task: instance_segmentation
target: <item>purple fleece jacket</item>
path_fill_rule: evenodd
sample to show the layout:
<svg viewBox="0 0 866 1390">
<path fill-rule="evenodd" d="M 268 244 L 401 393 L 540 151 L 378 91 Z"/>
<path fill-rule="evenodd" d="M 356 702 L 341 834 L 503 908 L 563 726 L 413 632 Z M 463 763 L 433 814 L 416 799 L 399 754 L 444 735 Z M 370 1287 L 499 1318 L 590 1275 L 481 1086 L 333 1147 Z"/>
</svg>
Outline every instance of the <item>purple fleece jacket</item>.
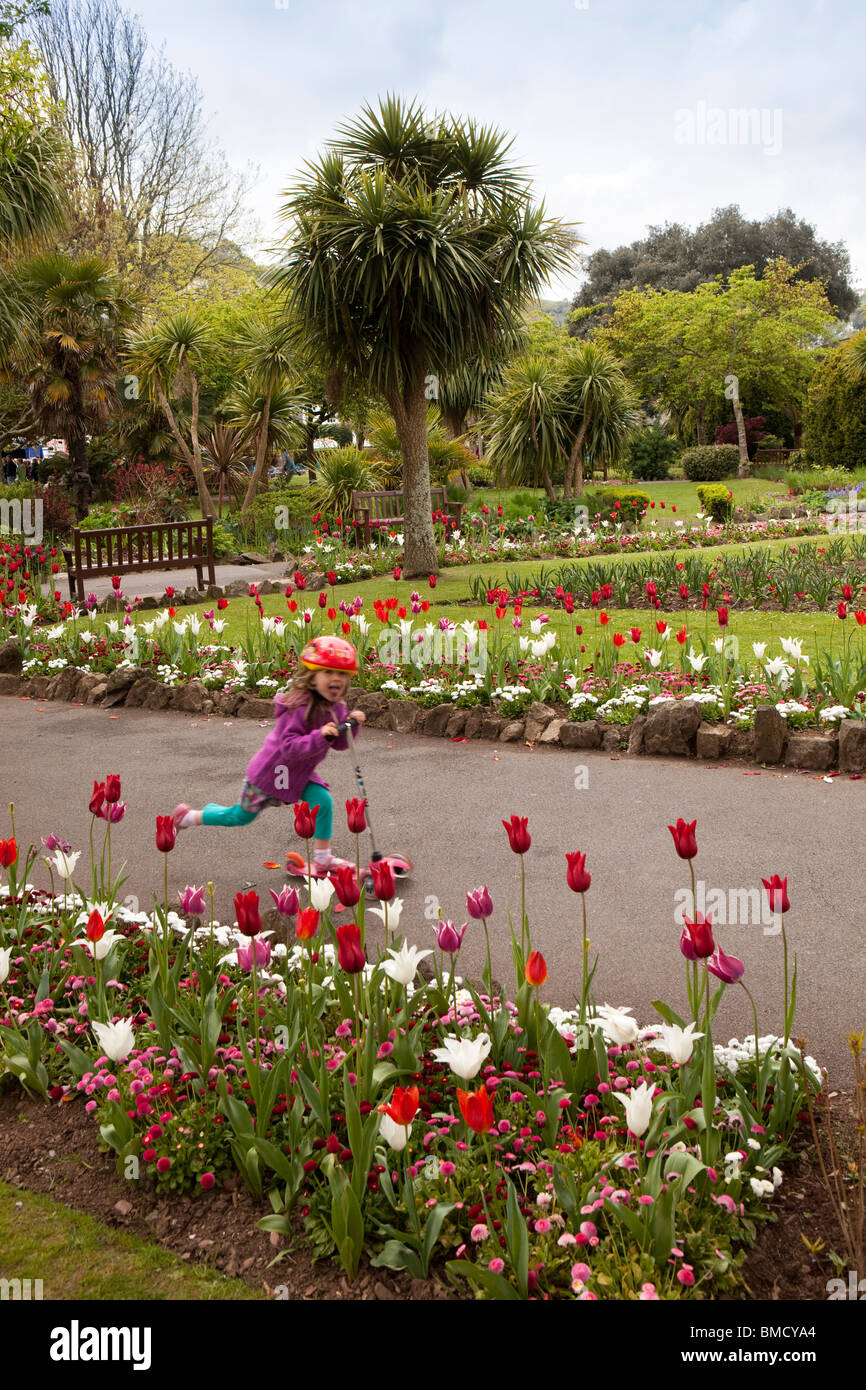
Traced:
<svg viewBox="0 0 866 1390">
<path fill-rule="evenodd" d="M 348 734 L 344 732 L 332 741 L 325 737 L 319 726 L 332 721 L 338 724 L 346 720 L 348 712 L 345 703 L 335 702 L 332 707 L 319 702 L 319 711 L 313 713 L 314 727 L 308 727 L 305 703 L 290 707 L 275 697 L 276 725 L 247 768 L 246 779 L 263 792 L 287 803 L 299 801 L 307 783 L 311 781 L 323 786 L 329 786 L 314 771 L 331 749 L 345 750 L 348 746 Z"/>
</svg>

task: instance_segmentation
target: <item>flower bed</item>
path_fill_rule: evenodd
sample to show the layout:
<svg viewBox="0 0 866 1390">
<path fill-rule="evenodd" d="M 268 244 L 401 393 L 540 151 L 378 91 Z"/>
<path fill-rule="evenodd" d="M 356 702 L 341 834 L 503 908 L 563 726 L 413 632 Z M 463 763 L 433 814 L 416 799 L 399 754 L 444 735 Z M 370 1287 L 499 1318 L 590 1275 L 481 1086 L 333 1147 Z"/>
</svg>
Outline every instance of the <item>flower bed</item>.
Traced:
<svg viewBox="0 0 866 1390">
<path fill-rule="evenodd" d="M 817 1070 L 791 1043 L 797 965 L 789 969 L 786 882 L 773 875 L 764 885 L 781 927 L 779 1037 L 761 1034 L 754 1000 L 755 1036 L 715 1047 L 711 1033 L 727 987 L 744 987 L 744 966 L 715 943 L 708 919 L 686 917 L 680 943 L 689 1009 L 682 1016 L 659 1001 L 659 1021 L 641 1029 L 629 1010 L 596 1002 L 587 930 L 590 877 L 583 854 L 567 854 L 567 874 L 583 922 L 582 991 L 574 1009 L 553 1008 L 541 942 L 531 928 L 531 839 L 525 819 L 503 822 L 523 873 L 518 932 L 510 932 L 516 985 L 510 1001 L 493 992 L 489 950 L 481 981 L 460 980 L 459 953 L 466 930 L 502 933 L 503 908 L 485 888 L 467 894 L 468 924 L 438 923 L 434 953 L 399 937 L 402 905 L 386 868 L 374 873 L 373 911 L 351 871 L 272 895 L 285 943 L 265 932 L 257 894 L 238 893 L 234 927 L 213 921 L 205 889 L 186 888 L 177 913 L 168 906 L 168 868 L 175 837 L 171 818 L 158 818 L 156 843 L 164 858 L 162 891 L 152 913 L 131 914 L 117 903 L 122 874 L 112 879 L 112 835 L 127 814 L 117 777 L 93 785 L 89 890 L 81 888 L 80 854 L 50 835 L 43 842 L 55 887 L 50 895 L 27 885 L 37 851 L 20 854 L 14 837 L 0 842 L 0 860 L 8 880 L 0 897 L 0 1074 L 53 1103 L 79 1095 L 122 1173 L 163 1193 L 211 1192 L 235 1169 L 262 1208 L 261 1228 L 287 1236 L 297 1208 L 314 1251 L 338 1259 L 351 1280 L 365 1251 L 375 1265 L 443 1278 L 484 1298 L 703 1298 L 738 1289 L 737 1269 L 779 1185 L 807 1088 L 818 1088 Z M 676 853 L 694 869 L 695 827 L 680 820 L 672 830 Z M 372 945 L 372 911 L 383 928 L 384 942 Z M 428 980 L 418 974 L 423 958 L 432 957 Z"/>
</svg>

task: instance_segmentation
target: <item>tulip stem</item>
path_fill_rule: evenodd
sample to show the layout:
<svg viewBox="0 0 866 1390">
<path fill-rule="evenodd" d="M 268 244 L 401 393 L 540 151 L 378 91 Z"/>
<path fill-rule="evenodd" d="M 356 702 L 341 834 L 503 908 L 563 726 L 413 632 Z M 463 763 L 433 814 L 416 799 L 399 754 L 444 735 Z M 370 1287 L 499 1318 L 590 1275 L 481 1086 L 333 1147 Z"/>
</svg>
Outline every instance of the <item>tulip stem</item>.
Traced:
<svg viewBox="0 0 866 1390">
<path fill-rule="evenodd" d="M 525 866 L 523 853 L 520 855 L 521 871 L 521 947 L 525 963 L 526 955 L 526 943 L 525 938 L 526 924 L 525 901 Z"/>
<path fill-rule="evenodd" d="M 252 1002 L 254 1031 L 256 1066 L 260 1066 L 260 1049 L 258 1007 L 257 966 L 255 935 L 250 939 L 252 949 L 251 958 Z"/>
<path fill-rule="evenodd" d="M 487 979 L 488 997 L 491 1011 L 492 1013 L 492 999 L 493 995 L 492 980 L 492 970 L 490 944 L 486 917 L 482 917 L 483 927 L 485 932 L 487 965 Z"/>
<path fill-rule="evenodd" d="M 760 1059 L 758 1043 L 758 1020 L 756 1003 L 750 991 L 741 978 L 739 982 L 749 997 L 753 1013 L 756 1071 L 756 1090 L 758 1101 L 758 1111 L 762 1112 L 764 1097 L 763 1088 L 761 1084 L 761 1076 Z"/>
<path fill-rule="evenodd" d="M 789 1003 L 788 949 L 786 933 L 784 923 L 784 917 L 780 913 L 783 944 L 784 976 L 784 993 L 785 1027 L 784 1046 L 787 1047 L 790 1032 Z"/>
<path fill-rule="evenodd" d="M 585 892 L 581 894 L 582 908 L 583 939 L 582 952 L 582 986 L 580 1016 L 581 1025 L 586 1024 L 587 1006 L 587 963 L 588 949 L 586 903 L 586 897 Z"/>
</svg>

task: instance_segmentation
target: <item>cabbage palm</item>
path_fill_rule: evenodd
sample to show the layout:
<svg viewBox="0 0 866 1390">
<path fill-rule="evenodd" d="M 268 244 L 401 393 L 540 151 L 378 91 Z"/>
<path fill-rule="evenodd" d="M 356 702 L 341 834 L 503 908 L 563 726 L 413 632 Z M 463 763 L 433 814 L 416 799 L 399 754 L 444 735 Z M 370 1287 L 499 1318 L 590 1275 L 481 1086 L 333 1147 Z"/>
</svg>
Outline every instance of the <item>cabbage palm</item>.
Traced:
<svg viewBox="0 0 866 1390">
<path fill-rule="evenodd" d="M 621 367 L 610 352 L 590 341 L 584 341 L 571 348 L 563 361 L 561 382 L 564 438 L 568 441 L 568 457 L 563 488 L 563 498 L 581 495 L 583 488 L 583 459 L 591 438 L 596 439 L 596 450 L 589 450 L 593 459 L 603 458 L 605 466 L 614 459 L 610 451 L 625 429 L 626 439 L 638 422 L 635 402 Z"/>
<path fill-rule="evenodd" d="M 566 452 L 561 405 L 561 385 L 556 361 L 548 356 L 529 355 L 517 359 L 504 370 L 500 387 L 489 397 L 485 419 L 485 433 L 489 435 L 488 456 L 492 464 L 511 482 L 524 486 L 543 486 L 549 498 L 554 501 L 553 473 L 555 466 Z"/>
<path fill-rule="evenodd" d="M 866 380 L 866 329 L 851 339 L 847 348 L 849 368 L 858 380 Z"/>
<path fill-rule="evenodd" d="M 209 488 L 213 485 L 218 488 L 218 516 L 222 518 L 225 491 L 236 497 L 245 486 L 249 475 L 245 462 L 247 450 L 246 442 L 242 431 L 223 424 L 216 424 L 207 437 L 202 455 L 205 472 L 205 480 Z"/>
<path fill-rule="evenodd" d="M 382 480 L 375 461 L 364 452 L 352 446 L 322 450 L 318 465 L 317 486 L 321 494 L 321 508 L 342 517 L 350 516 L 352 508 L 352 493 L 356 491 L 370 491 L 380 487 Z"/>
<path fill-rule="evenodd" d="M 293 345 L 295 334 L 294 326 L 272 313 L 268 313 L 267 317 L 250 320 L 242 333 L 240 342 L 241 370 L 249 380 L 244 399 L 249 405 L 259 399 L 260 408 L 251 410 L 245 428 L 255 419 L 255 464 L 246 491 L 241 509 L 244 513 L 250 508 L 260 487 L 269 451 L 269 420 L 274 392 L 280 390 L 284 393 L 286 380 L 295 368 L 297 355 Z"/>
<path fill-rule="evenodd" d="M 32 415 L 42 434 L 64 437 L 69 455 L 77 517 L 82 520 L 88 513 L 91 493 L 88 459 L 87 436 L 105 429 L 118 407 L 116 384 L 125 331 L 137 310 L 105 262 L 97 258 L 72 259 L 59 253 L 32 258 L 19 267 L 20 284 L 34 310 L 35 327 L 15 367 L 29 395 Z"/>
<path fill-rule="evenodd" d="M 472 356 L 486 363 L 501 357 L 519 330 L 522 308 L 552 274 L 569 266 L 575 237 L 559 222 L 546 219 L 543 208 L 532 203 L 526 177 L 507 161 L 508 145 L 500 132 L 469 121 L 425 113 L 420 105 L 389 96 L 375 109 L 368 106 L 304 172 L 281 214 L 290 227 L 274 285 L 288 298 L 317 357 L 384 396 L 394 417 L 404 461 L 405 575 L 411 576 L 438 570 L 430 510 L 426 415 L 431 377 L 444 378 Z"/>
<path fill-rule="evenodd" d="M 128 359 L 130 370 L 138 376 L 148 395 L 160 404 L 179 450 L 194 476 L 203 518 L 214 517 L 216 513 L 214 502 L 205 480 L 200 441 L 200 385 L 197 373 L 214 348 L 211 330 L 202 312 L 196 309 L 182 309 L 147 325 L 129 338 Z M 181 429 L 170 399 L 187 385 L 191 393 L 191 412 L 189 424 L 190 443 Z"/>
</svg>

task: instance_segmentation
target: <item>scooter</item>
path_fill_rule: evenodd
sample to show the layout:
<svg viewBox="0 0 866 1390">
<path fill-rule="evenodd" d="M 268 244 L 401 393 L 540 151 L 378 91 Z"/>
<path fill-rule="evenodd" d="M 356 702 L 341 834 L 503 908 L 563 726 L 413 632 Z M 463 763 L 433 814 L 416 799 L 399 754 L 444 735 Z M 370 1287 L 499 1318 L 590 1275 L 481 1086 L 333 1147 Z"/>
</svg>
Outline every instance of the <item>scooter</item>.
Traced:
<svg viewBox="0 0 866 1390">
<path fill-rule="evenodd" d="M 399 853 L 384 854 L 377 850 L 375 843 L 370 815 L 369 802 L 359 762 L 356 755 L 354 773 L 361 798 L 367 799 L 365 814 L 367 829 L 370 835 L 371 855 L 367 866 L 361 868 L 361 882 L 370 887 L 373 882 L 371 865 L 386 862 L 390 864 L 395 882 L 406 877 L 413 871 L 413 864 L 406 856 Z M 308 874 L 308 862 L 298 851 L 288 851 L 286 855 L 286 870 L 289 875 L 306 878 Z M 337 726 L 340 733 L 352 731 L 353 735 L 358 721 L 350 719 Z M 327 877 L 328 871 L 319 870 L 312 866 L 312 877 Z"/>
</svg>

